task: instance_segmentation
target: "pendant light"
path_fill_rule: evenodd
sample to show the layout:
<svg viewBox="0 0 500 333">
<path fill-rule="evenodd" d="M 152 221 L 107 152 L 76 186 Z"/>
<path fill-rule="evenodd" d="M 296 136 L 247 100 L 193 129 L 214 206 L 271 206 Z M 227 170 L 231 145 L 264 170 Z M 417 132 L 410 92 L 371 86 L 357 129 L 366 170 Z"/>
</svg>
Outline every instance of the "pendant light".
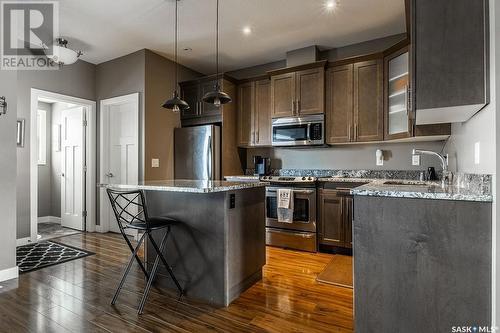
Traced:
<svg viewBox="0 0 500 333">
<path fill-rule="evenodd" d="M 175 0 L 175 61 L 175 85 L 173 95 L 173 97 L 165 102 L 162 106 L 167 109 L 169 109 L 176 113 L 190 108 L 187 102 L 186 102 L 179 97 L 178 86 L 178 55 L 177 57 L 178 49 L 177 45 L 178 35 L 178 2 L 179 0 Z"/>
<path fill-rule="evenodd" d="M 219 0 L 217 0 L 217 5 L 216 28 L 216 81 L 215 86 L 213 91 L 209 92 L 204 95 L 202 100 L 207 103 L 213 104 L 218 107 L 223 104 L 230 103 L 232 100 L 230 96 L 221 90 L 219 79 Z"/>
</svg>

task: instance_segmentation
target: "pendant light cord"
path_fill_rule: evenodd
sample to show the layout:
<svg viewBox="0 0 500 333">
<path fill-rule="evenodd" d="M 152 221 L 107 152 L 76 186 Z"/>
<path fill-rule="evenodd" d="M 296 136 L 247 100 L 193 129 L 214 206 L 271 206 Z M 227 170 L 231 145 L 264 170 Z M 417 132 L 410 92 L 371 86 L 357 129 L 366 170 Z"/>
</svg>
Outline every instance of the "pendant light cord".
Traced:
<svg viewBox="0 0 500 333">
<path fill-rule="evenodd" d="M 178 33 L 178 1 L 180 0 L 175 0 L 175 53 L 175 86 L 174 91 L 177 92 L 178 86 L 178 49 L 177 45 Z"/>
<path fill-rule="evenodd" d="M 216 86 L 219 87 L 219 41 L 219 0 L 217 0 L 216 13 L 216 83 L 217 81 Z"/>
</svg>

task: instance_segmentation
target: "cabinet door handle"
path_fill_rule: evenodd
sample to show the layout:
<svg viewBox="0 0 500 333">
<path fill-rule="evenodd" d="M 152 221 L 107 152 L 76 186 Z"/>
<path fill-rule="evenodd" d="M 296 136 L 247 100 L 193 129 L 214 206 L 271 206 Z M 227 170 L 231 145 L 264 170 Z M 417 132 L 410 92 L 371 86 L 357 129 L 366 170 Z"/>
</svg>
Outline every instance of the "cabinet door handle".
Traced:
<svg viewBox="0 0 500 333">
<path fill-rule="evenodd" d="M 296 101 L 292 100 L 292 114 L 295 114 L 295 102 Z"/>
<path fill-rule="evenodd" d="M 260 131 L 257 131 L 257 138 L 256 142 L 257 144 L 260 140 Z"/>
<path fill-rule="evenodd" d="M 356 124 L 358 123 L 354 124 L 354 140 L 357 140 L 358 138 L 358 124 Z"/>
<path fill-rule="evenodd" d="M 297 100 L 296 103 L 297 109 L 297 113 L 299 113 L 301 108 L 300 104 L 300 100 Z"/>
<path fill-rule="evenodd" d="M 351 128 L 352 126 L 353 125 L 349 124 L 348 129 L 348 141 L 350 142 L 352 140 L 351 135 Z"/>
</svg>

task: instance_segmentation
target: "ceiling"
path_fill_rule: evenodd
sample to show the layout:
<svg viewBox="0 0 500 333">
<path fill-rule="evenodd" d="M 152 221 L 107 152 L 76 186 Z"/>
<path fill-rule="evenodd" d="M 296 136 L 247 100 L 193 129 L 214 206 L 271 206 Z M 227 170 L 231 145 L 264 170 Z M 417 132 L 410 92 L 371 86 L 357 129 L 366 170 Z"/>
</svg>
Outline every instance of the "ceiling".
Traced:
<svg viewBox="0 0 500 333">
<path fill-rule="evenodd" d="M 284 59 L 286 51 L 317 44 L 323 49 L 338 47 L 405 32 L 404 0 L 338 0 L 337 8 L 331 12 L 326 12 L 324 0 L 220 0 L 220 24 L 221 28 L 220 45 L 223 70 L 228 71 Z M 65 0 L 60 2 L 60 35 L 68 38 L 73 49 L 82 49 L 84 53 L 83 60 L 96 64 L 143 49 L 147 48 L 173 59 L 174 17 L 175 0 Z M 215 0 L 180 0 L 179 5 L 179 62 L 202 73 L 209 74 L 215 72 Z M 243 26 L 250 26 L 253 32 L 247 36 L 242 33 Z M 185 47 L 193 50 L 184 51 Z"/>
</svg>

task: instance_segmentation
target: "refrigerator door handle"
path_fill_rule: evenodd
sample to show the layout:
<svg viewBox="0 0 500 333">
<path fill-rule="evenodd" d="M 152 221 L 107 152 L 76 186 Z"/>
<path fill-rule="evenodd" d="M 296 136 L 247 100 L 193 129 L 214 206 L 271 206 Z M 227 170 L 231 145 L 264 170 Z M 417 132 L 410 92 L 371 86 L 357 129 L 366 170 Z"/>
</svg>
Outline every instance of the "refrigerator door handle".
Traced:
<svg viewBox="0 0 500 333">
<path fill-rule="evenodd" d="M 208 137 L 207 154 L 207 170 L 208 180 L 213 180 L 212 175 L 212 137 L 210 136 Z"/>
</svg>

